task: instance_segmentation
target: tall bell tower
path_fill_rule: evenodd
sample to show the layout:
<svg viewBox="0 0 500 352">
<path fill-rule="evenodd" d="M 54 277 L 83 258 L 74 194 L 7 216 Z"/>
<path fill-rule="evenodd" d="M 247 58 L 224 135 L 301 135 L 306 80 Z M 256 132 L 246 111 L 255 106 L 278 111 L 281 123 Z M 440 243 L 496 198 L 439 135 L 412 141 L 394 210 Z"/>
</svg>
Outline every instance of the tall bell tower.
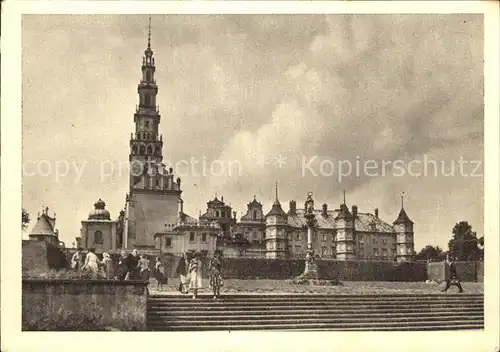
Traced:
<svg viewBox="0 0 500 352">
<path fill-rule="evenodd" d="M 131 133 L 130 146 L 130 153 L 129 157 L 131 174 L 130 175 L 130 186 L 131 190 L 141 181 L 144 174 L 151 174 L 153 170 L 162 171 L 158 168 L 163 160 L 162 151 L 163 143 L 162 136 L 158 134 L 160 119 L 159 109 L 156 103 L 158 88 L 155 77 L 155 61 L 151 47 L 151 18 L 149 18 L 148 35 L 147 47 L 144 53 L 141 66 L 142 76 L 138 85 L 139 104 L 136 106 L 136 110 L 134 115 L 135 133 Z"/>
<path fill-rule="evenodd" d="M 152 248 L 159 247 L 153 235 L 163 231 L 166 223 L 171 224 L 176 224 L 183 215 L 181 193 L 181 178 L 174 179 L 174 170 L 162 163 L 163 159 L 162 149 L 163 145 L 162 137 L 159 133 L 160 115 L 157 100 L 158 88 L 155 77 L 156 71 L 155 60 L 151 46 L 151 17 L 149 17 L 148 27 L 147 46 L 142 59 L 141 76 L 137 89 L 139 101 L 134 114 L 135 132 L 131 134 L 129 159 L 130 169 L 129 193 L 126 198 L 123 241 L 124 248 Z"/>
</svg>

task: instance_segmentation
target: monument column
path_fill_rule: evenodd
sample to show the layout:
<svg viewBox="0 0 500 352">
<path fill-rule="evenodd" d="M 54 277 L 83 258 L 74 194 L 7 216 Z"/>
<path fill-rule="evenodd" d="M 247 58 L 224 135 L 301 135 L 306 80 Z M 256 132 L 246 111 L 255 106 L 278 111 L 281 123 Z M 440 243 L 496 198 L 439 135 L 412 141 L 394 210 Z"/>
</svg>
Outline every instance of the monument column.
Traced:
<svg viewBox="0 0 500 352">
<path fill-rule="evenodd" d="M 305 210 L 305 214 L 307 229 L 307 247 L 306 256 L 305 269 L 303 275 L 308 278 L 317 278 L 317 266 L 315 262 L 315 255 L 314 250 L 312 244 L 312 235 L 314 230 L 315 222 L 314 205 L 314 201 L 312 197 L 312 192 L 308 192 L 308 197 L 305 203 L 306 208 Z"/>
</svg>

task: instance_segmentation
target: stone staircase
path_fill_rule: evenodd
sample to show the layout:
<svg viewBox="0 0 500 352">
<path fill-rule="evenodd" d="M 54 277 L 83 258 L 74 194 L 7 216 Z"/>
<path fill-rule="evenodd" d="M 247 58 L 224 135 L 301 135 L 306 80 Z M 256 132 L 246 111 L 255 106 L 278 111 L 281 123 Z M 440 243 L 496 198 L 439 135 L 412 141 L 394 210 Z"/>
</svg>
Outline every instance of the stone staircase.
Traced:
<svg viewBox="0 0 500 352">
<path fill-rule="evenodd" d="M 484 328 L 484 298 L 482 294 L 457 294 L 449 294 L 332 295 L 265 295 L 261 294 L 249 295 L 228 295 L 214 301 L 211 296 L 202 296 L 196 300 L 187 295 L 155 295 L 148 297 L 147 328 L 152 331 L 179 331 L 294 330 L 298 331 L 315 330 L 344 331 L 415 331 L 438 330 L 467 330 Z"/>
</svg>

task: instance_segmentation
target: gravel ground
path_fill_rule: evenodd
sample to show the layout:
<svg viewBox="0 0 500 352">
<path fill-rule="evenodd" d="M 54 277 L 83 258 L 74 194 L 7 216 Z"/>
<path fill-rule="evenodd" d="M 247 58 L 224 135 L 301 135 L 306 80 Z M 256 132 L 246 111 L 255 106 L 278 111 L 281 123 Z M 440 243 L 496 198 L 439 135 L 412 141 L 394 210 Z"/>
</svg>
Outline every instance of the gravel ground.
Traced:
<svg viewBox="0 0 500 352">
<path fill-rule="evenodd" d="M 348 281 L 344 282 L 339 286 L 321 286 L 295 285 L 282 280 L 225 280 L 224 285 L 221 290 L 221 294 L 226 293 L 265 293 L 269 294 L 290 293 L 343 294 L 411 294 L 415 293 L 426 294 L 439 293 L 444 288 L 444 284 L 417 282 L 368 282 Z M 484 283 L 478 283 L 466 282 L 462 284 L 465 293 L 483 293 Z M 162 293 L 178 293 L 179 279 L 169 279 L 168 284 L 163 286 Z M 157 293 L 156 286 L 156 280 L 151 279 L 149 289 L 152 294 Z M 198 293 L 210 293 L 207 280 L 203 280 L 204 287 Z M 447 292 L 454 293 L 458 292 L 457 288 L 452 286 Z"/>
</svg>

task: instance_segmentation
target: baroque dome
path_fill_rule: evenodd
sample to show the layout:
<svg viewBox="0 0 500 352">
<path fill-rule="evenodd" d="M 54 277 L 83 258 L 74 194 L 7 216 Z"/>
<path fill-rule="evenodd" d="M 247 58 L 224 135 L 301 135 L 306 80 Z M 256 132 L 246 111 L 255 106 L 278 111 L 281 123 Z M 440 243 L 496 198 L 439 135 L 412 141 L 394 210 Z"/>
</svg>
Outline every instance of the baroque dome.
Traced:
<svg viewBox="0 0 500 352">
<path fill-rule="evenodd" d="M 105 208 L 105 202 L 100 199 L 94 204 L 94 211 L 91 212 L 88 217 L 89 220 L 110 220 L 110 214 Z"/>
</svg>

